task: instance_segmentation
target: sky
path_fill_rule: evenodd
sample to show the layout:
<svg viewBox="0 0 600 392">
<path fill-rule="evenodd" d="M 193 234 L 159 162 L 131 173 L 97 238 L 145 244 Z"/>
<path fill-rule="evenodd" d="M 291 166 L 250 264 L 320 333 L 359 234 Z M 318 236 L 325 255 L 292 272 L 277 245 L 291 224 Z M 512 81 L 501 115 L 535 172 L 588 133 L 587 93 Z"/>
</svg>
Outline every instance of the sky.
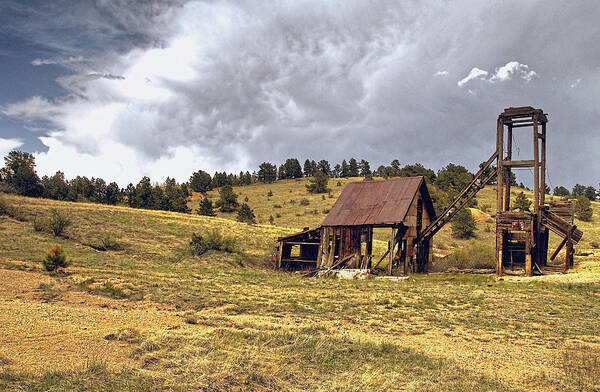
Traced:
<svg viewBox="0 0 600 392">
<path fill-rule="evenodd" d="M 548 112 L 547 181 L 551 186 L 597 185 L 600 181 L 600 9 L 596 1 L 428 1 L 306 0 L 252 1 L 118 0 L 26 1 L 0 0 L 0 156 L 15 148 L 35 154 L 39 175 L 51 175 L 61 169 L 69 179 L 79 175 L 101 177 L 124 186 L 146 175 L 159 182 L 169 176 L 185 182 L 194 171 L 254 171 L 263 160 L 280 164 L 290 157 L 338 162 L 353 157 L 370 161 L 372 169 L 396 159 L 403 165 L 418 162 L 437 171 L 451 161 L 473 171 L 495 151 L 496 116 L 510 106 L 532 106 Z M 533 159 L 531 135 L 516 132 L 514 159 Z M 527 169 L 517 172 L 518 180 L 531 185 L 533 174 Z"/>
</svg>

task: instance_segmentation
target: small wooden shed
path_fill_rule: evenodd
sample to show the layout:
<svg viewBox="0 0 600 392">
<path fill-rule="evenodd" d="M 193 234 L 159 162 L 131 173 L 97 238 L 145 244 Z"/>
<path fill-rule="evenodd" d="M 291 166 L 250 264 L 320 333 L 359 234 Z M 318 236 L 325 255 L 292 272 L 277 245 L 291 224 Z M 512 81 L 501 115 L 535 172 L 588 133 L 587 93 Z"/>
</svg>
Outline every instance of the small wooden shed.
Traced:
<svg viewBox="0 0 600 392">
<path fill-rule="evenodd" d="M 436 217 L 433 204 L 423 177 L 400 177 L 387 180 L 361 181 L 347 184 L 319 229 L 307 230 L 279 239 L 279 266 L 288 267 L 301 260 L 302 265 L 309 265 L 318 268 L 335 268 L 343 266 L 349 268 L 372 268 L 387 256 L 389 257 L 388 273 L 400 269 L 403 273 L 414 272 L 423 272 L 432 255 L 430 241 L 423 242 L 419 249 L 413 246 L 413 239 Z M 373 249 L 372 245 L 374 228 L 391 228 L 388 244 L 388 251 L 373 264 Z M 295 256 L 288 255 L 288 249 L 295 245 L 305 248 Z"/>
</svg>

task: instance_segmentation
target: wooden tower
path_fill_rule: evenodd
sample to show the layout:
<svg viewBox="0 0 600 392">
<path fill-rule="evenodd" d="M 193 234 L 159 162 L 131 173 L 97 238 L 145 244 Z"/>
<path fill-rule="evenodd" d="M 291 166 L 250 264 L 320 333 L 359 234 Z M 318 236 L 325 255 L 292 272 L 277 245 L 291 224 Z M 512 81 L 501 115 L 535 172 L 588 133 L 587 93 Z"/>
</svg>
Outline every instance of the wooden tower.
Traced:
<svg viewBox="0 0 600 392">
<path fill-rule="evenodd" d="M 509 265 L 524 263 L 525 274 L 530 276 L 536 271 L 542 274 L 542 269 L 547 263 L 549 229 L 564 239 L 550 259 L 554 259 L 562 247 L 567 244 L 565 270 L 573 264 L 573 245 L 578 242 L 583 234 L 573 224 L 571 202 L 552 202 L 546 205 L 545 195 L 546 147 L 546 136 L 547 117 L 542 110 L 528 106 L 505 109 L 499 116 L 497 122 L 497 207 L 496 224 L 497 274 L 502 275 L 504 268 Z M 534 173 L 532 212 L 511 212 L 511 172 L 513 168 L 531 168 Z M 512 160 L 513 131 L 518 132 L 531 132 L 533 140 L 533 157 L 529 160 Z"/>
</svg>

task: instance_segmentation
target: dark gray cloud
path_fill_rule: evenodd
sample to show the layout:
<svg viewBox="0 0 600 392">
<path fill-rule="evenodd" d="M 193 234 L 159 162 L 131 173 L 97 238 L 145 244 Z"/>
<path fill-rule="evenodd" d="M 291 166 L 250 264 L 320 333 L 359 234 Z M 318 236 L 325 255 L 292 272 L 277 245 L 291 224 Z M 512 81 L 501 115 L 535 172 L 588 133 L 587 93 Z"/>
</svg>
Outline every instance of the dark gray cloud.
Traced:
<svg viewBox="0 0 600 392">
<path fill-rule="evenodd" d="M 348 1 L 339 2 L 305 1 L 269 3 L 254 1 L 190 2 L 186 4 L 158 2 L 140 6 L 133 2 L 77 3 L 70 15 L 62 15 L 60 2 L 50 10 L 56 21 L 49 21 L 39 9 L 24 29 L 28 38 L 38 41 L 48 30 L 63 36 L 70 31 L 86 31 L 61 42 L 42 40 L 48 47 L 56 46 L 58 55 L 46 58 L 70 68 L 75 74 L 58 79 L 67 93 L 63 98 L 47 100 L 39 97 L 4 106 L 3 113 L 12 118 L 49 122 L 53 139 L 82 152 L 109 159 L 103 145 L 111 142 L 125 147 L 143 161 L 171 160 L 173 174 L 185 179 L 188 167 L 177 167 L 176 150 L 191 149 L 209 169 L 254 169 L 263 159 L 278 163 L 291 156 L 336 161 L 353 156 L 370 160 L 374 165 L 398 159 L 403 163 L 419 162 L 437 169 L 451 161 L 475 169 L 495 148 L 495 118 L 505 107 L 527 105 L 540 107 L 550 114 L 548 145 L 549 178 L 553 184 L 598 183 L 600 166 L 594 158 L 600 145 L 597 120 L 599 112 L 600 58 L 595 41 L 600 35 L 600 10 L 592 0 L 563 3 L 505 1 L 501 2 L 464 1 L 457 3 L 444 2 Z M 518 152 L 526 156 L 529 139 L 518 138 Z M 76 49 L 89 41 L 94 53 Z M 522 171 L 519 179 L 528 182 L 531 175 Z M 80 56 L 86 61 L 59 61 Z"/>
</svg>

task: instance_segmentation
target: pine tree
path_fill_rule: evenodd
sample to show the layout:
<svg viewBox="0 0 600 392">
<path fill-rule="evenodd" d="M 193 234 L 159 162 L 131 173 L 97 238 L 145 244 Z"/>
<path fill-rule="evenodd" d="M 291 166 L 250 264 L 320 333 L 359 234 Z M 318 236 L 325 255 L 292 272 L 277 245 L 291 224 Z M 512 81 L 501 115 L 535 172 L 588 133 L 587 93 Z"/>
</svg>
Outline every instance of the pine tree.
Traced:
<svg viewBox="0 0 600 392">
<path fill-rule="evenodd" d="M 355 158 L 351 158 L 348 163 L 348 171 L 349 177 L 358 177 L 359 175 L 359 167 L 358 163 Z"/>
<path fill-rule="evenodd" d="M 527 197 L 524 192 L 521 191 L 516 197 L 513 204 L 513 210 L 518 210 L 522 212 L 529 211 L 532 203 Z"/>
<path fill-rule="evenodd" d="M 189 180 L 189 183 L 192 190 L 196 192 L 205 193 L 213 189 L 213 185 L 211 176 L 206 172 L 200 170 L 194 173 L 193 173 Z"/>
<path fill-rule="evenodd" d="M 476 222 L 472 216 L 471 211 L 467 208 L 461 208 L 458 212 L 452 219 L 451 223 L 452 235 L 457 238 L 469 238 L 474 237 L 474 233 L 476 228 Z"/>
<path fill-rule="evenodd" d="M 220 198 L 217 200 L 216 205 L 223 212 L 230 212 L 234 211 L 238 208 L 239 204 L 237 200 L 238 195 L 234 192 L 232 187 L 229 185 L 227 185 L 222 187 L 219 191 Z"/>
<path fill-rule="evenodd" d="M 258 181 L 264 183 L 270 183 L 274 182 L 277 178 L 277 169 L 276 165 L 266 162 L 264 162 L 259 166 L 259 170 L 257 176 Z"/>
<path fill-rule="evenodd" d="M 236 216 L 237 221 L 242 222 L 251 223 L 255 223 L 255 216 L 253 210 L 245 203 L 243 203 L 238 211 L 237 218 Z"/>
<path fill-rule="evenodd" d="M 372 173 L 371 171 L 369 162 L 363 159 L 360 163 L 359 165 L 360 167 L 360 171 L 359 175 L 366 178 L 368 177 L 372 178 Z"/>
<path fill-rule="evenodd" d="M 200 201 L 198 209 L 196 209 L 196 213 L 200 215 L 207 216 L 216 216 L 216 214 L 214 210 L 212 201 L 206 197 L 200 200 Z"/>
<path fill-rule="evenodd" d="M 327 185 L 328 185 L 329 178 L 326 174 L 321 171 L 317 171 L 313 177 L 309 179 L 309 184 L 305 185 L 309 193 L 327 193 L 329 190 Z"/>
<path fill-rule="evenodd" d="M 593 215 L 593 211 L 590 200 L 585 196 L 578 196 L 577 199 L 575 209 L 575 217 L 583 221 L 588 222 L 592 220 Z"/>
</svg>

